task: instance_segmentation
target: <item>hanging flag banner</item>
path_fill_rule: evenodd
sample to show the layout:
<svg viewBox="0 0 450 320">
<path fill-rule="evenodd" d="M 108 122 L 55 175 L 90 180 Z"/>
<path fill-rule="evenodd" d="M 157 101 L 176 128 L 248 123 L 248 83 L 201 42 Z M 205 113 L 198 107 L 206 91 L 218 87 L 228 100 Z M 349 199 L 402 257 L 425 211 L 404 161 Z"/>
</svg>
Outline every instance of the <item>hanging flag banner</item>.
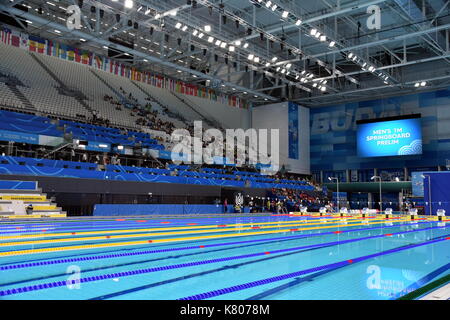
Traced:
<svg viewBox="0 0 450 320">
<path fill-rule="evenodd" d="M 2 27 L 0 34 L 1 43 L 23 49 L 29 51 L 79 63 L 139 82 L 143 82 L 159 88 L 166 89 L 178 93 L 197 97 L 214 101 L 234 107 L 243 108 L 248 108 L 248 103 L 235 96 L 224 94 L 210 88 L 188 83 L 146 71 L 141 71 L 117 61 L 95 54 L 86 50 L 71 47 L 67 45 L 50 40 L 43 39 L 34 35 L 30 35 L 13 30 L 6 27 Z"/>
</svg>

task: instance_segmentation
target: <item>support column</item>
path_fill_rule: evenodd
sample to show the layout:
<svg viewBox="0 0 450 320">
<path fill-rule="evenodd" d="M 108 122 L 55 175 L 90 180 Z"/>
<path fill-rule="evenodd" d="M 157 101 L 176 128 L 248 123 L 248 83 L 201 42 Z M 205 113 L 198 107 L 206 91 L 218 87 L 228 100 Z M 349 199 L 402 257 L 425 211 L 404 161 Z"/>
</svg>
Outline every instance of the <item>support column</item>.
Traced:
<svg viewBox="0 0 450 320">
<path fill-rule="evenodd" d="M 373 200 L 373 195 L 372 193 L 368 193 L 368 208 L 371 209 L 373 208 L 373 204 L 372 206 Z"/>
</svg>

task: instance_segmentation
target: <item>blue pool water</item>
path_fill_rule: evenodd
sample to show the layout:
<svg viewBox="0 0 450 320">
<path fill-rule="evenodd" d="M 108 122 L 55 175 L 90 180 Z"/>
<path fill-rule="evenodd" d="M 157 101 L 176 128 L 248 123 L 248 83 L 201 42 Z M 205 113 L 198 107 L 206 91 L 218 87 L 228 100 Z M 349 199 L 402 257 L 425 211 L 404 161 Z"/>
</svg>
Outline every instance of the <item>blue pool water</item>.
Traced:
<svg viewBox="0 0 450 320">
<path fill-rule="evenodd" d="M 259 215 L 255 216 L 201 216 L 132 217 L 72 218 L 53 220 L 0 221 L 0 299 L 184 299 L 348 299 L 395 299 L 448 274 L 450 266 L 450 231 L 448 222 L 434 222 L 423 220 L 417 222 L 389 220 L 377 216 L 371 219 Z"/>
</svg>

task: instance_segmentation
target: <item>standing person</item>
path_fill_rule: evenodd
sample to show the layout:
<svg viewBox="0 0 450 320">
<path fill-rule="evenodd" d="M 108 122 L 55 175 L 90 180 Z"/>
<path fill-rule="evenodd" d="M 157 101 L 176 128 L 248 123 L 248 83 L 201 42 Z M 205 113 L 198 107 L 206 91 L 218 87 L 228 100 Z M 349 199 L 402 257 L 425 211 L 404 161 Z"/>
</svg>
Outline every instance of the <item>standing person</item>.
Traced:
<svg viewBox="0 0 450 320">
<path fill-rule="evenodd" d="M 249 213 L 252 213 L 254 204 L 253 199 L 252 197 L 251 200 L 249 202 Z"/>
<path fill-rule="evenodd" d="M 26 214 L 28 215 L 32 215 L 33 211 L 33 205 L 30 203 L 26 208 Z"/>
<path fill-rule="evenodd" d="M 277 213 L 281 213 L 282 211 L 282 205 L 280 200 L 279 199 L 276 206 L 277 208 Z"/>
<path fill-rule="evenodd" d="M 87 162 L 88 161 L 88 157 L 87 153 L 84 153 L 82 156 L 82 162 Z"/>
<path fill-rule="evenodd" d="M 223 204 L 224 208 L 224 213 L 227 213 L 228 209 L 228 201 L 226 197 Z"/>
</svg>

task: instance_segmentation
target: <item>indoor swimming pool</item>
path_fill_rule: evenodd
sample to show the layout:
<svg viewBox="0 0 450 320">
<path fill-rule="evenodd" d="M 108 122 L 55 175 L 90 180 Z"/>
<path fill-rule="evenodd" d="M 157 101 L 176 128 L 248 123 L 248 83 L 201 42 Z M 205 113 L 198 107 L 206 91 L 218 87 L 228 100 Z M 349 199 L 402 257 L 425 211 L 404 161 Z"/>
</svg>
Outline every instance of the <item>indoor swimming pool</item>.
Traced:
<svg viewBox="0 0 450 320">
<path fill-rule="evenodd" d="M 242 300 L 364 299 L 377 300 L 397 299 L 449 274 L 450 266 L 450 232 L 448 222 L 430 221 L 424 218 L 412 222 L 401 216 L 388 219 L 381 215 L 365 218 L 328 216 L 268 215 L 222 215 L 119 217 L 74 217 L 62 219 L 4 220 L 0 222 L 0 299 L 94 300 L 99 299 L 157 300 L 198 299 Z"/>
</svg>

